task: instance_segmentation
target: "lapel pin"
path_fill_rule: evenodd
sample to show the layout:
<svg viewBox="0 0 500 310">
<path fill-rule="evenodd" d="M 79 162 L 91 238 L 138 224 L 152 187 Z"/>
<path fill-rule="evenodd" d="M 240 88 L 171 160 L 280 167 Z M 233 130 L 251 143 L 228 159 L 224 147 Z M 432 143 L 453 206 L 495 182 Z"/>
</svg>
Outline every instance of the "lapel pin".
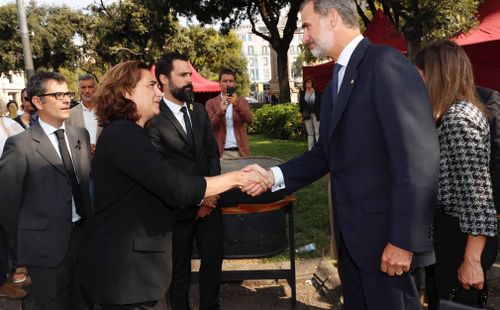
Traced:
<svg viewBox="0 0 500 310">
<path fill-rule="evenodd" d="M 193 110 L 193 105 L 191 104 L 190 103 L 189 108 L 192 112 Z"/>
<path fill-rule="evenodd" d="M 351 85 L 354 84 L 354 80 L 352 80 L 350 81 Z"/>
</svg>

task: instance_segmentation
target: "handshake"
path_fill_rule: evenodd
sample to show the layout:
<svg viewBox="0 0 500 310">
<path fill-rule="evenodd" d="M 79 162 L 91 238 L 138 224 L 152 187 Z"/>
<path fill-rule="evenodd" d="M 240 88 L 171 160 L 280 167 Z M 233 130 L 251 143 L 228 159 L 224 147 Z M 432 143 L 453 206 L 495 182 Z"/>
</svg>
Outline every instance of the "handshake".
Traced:
<svg viewBox="0 0 500 310">
<path fill-rule="evenodd" d="M 239 187 L 241 191 L 253 197 L 257 196 L 270 189 L 271 189 L 275 182 L 274 174 L 271 170 L 267 170 L 256 164 L 252 164 L 245 167 L 239 171 Z"/>
</svg>

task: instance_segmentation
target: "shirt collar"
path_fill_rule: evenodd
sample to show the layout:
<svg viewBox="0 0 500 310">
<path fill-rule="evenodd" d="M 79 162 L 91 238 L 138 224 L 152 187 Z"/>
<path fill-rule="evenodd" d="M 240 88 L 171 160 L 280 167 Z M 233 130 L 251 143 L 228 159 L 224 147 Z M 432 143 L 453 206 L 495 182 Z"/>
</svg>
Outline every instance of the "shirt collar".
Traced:
<svg viewBox="0 0 500 310">
<path fill-rule="evenodd" d="M 342 51 L 338 58 L 337 63 L 343 66 L 343 67 L 347 67 L 347 66 L 352 55 L 354 51 L 358 44 L 362 41 L 364 37 L 362 35 L 358 35 L 352 40 L 350 42 Z"/>
<path fill-rule="evenodd" d="M 57 128 L 44 122 L 41 117 L 38 120 L 41 127 L 45 134 L 48 136 L 51 134 L 53 134 L 56 130 L 60 129 L 64 129 L 65 131 L 65 123 L 63 123 L 61 127 Z"/>
<path fill-rule="evenodd" d="M 183 105 L 179 105 L 170 101 L 164 97 L 162 98 L 165 103 L 170 110 L 174 113 L 178 113 L 182 107 L 186 106 L 187 109 L 186 102 L 183 103 Z"/>
<path fill-rule="evenodd" d="M 83 104 L 83 100 L 82 99 L 80 104 L 82 105 L 83 112 L 84 111 L 91 112 L 95 110 L 96 109 L 90 110 Z"/>
</svg>

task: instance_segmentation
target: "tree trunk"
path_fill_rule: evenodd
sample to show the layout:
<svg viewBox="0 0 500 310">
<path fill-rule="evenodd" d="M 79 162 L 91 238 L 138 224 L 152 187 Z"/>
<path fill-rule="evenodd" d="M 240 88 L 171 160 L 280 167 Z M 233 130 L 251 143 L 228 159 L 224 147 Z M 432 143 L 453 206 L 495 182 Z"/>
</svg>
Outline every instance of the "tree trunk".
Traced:
<svg viewBox="0 0 500 310">
<path fill-rule="evenodd" d="M 288 49 L 278 48 L 277 51 L 277 63 L 278 77 L 280 93 L 280 102 L 291 102 L 290 95 L 289 77 L 288 72 Z"/>
</svg>

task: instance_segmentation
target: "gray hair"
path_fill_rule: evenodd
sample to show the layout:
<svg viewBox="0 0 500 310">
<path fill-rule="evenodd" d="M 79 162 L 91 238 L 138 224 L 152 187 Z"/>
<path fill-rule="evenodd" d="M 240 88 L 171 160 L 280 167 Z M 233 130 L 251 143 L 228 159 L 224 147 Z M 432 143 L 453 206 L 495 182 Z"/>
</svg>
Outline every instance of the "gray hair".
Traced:
<svg viewBox="0 0 500 310">
<path fill-rule="evenodd" d="M 95 77 L 91 74 L 82 74 L 78 76 L 78 82 L 80 81 L 93 80 L 95 83 L 96 81 Z"/>
<path fill-rule="evenodd" d="M 33 76 L 29 79 L 27 87 L 28 95 L 30 102 L 32 102 L 32 97 L 40 95 L 45 94 L 47 90 L 46 87 L 46 82 L 49 80 L 55 80 L 60 84 L 67 83 L 65 77 L 61 74 L 57 72 L 39 72 Z"/>
<path fill-rule="evenodd" d="M 335 9 L 341 17 L 344 24 L 350 28 L 359 28 L 357 9 L 354 0 L 304 0 L 301 6 L 302 11 L 309 2 L 313 2 L 313 6 L 314 12 L 319 14 L 323 16 L 327 16 L 329 9 Z"/>
</svg>

